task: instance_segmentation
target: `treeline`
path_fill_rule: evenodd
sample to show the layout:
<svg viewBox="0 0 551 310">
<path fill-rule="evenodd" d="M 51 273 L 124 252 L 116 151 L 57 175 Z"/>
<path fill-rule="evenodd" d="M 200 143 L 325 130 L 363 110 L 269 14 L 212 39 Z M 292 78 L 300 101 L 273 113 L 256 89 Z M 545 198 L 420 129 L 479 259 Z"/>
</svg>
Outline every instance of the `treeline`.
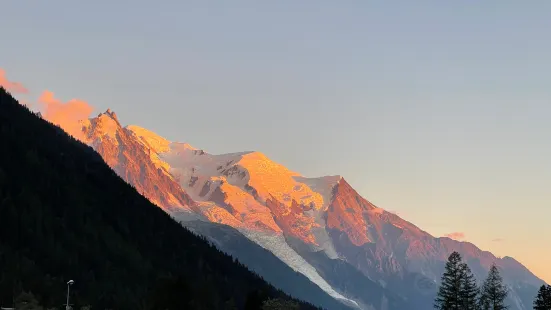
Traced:
<svg viewBox="0 0 551 310">
<path fill-rule="evenodd" d="M 510 307 L 505 303 L 508 296 L 508 290 L 504 283 L 497 267 L 493 264 L 485 280 L 479 287 L 476 279 L 468 265 L 462 261 L 461 255 L 457 252 L 453 252 L 449 257 L 445 266 L 445 270 L 441 279 L 441 285 L 434 303 L 434 308 L 440 310 L 506 310 Z M 551 310 L 551 286 L 547 286 L 543 285 L 535 299 L 534 304 L 534 310 Z"/>
<path fill-rule="evenodd" d="M 551 285 L 542 285 L 539 290 L 538 293 L 534 302 L 534 310 L 551 310 Z"/>
<path fill-rule="evenodd" d="M 93 309 L 142 310 L 151 309 L 170 310 L 189 309 L 261 309 L 268 300 L 276 299 L 296 303 L 302 309 L 316 309 L 311 305 L 291 298 L 267 283 L 238 262 L 188 231 L 116 175 L 93 149 L 73 139 L 60 129 L 37 117 L 0 87 L 0 307 L 11 307 L 15 298 L 23 292 L 32 292 L 37 305 L 47 309 L 65 304 L 66 282 L 72 279 L 76 282 L 71 288 L 71 303 L 77 308 L 91 304 Z M 334 300 L 326 308 L 341 309 L 342 304 Z"/>
<path fill-rule="evenodd" d="M 59 307 L 44 308 L 38 301 L 32 293 L 28 292 L 22 292 L 14 301 L 14 310 L 60 310 L 67 309 L 65 306 Z M 262 302 L 260 308 L 256 308 L 246 307 L 247 308 L 262 310 L 300 310 L 300 306 L 297 302 L 278 298 L 274 298 L 272 299 L 268 299 Z M 90 310 L 95 309 L 91 305 L 87 305 L 77 308 L 73 308 L 70 303 L 69 309 L 73 310 Z M 234 305 L 228 305 L 228 310 L 237 309 Z"/>
</svg>

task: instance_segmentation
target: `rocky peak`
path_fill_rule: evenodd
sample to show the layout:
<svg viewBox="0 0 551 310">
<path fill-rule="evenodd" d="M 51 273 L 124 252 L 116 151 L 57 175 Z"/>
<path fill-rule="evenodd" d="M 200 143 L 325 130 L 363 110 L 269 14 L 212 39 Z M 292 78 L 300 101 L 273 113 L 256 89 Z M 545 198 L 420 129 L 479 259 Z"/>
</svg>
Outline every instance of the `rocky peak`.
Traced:
<svg viewBox="0 0 551 310">
<path fill-rule="evenodd" d="M 358 194 L 344 178 L 341 178 L 337 186 L 334 187 L 332 200 L 327 211 L 327 228 L 338 231 L 348 238 L 350 243 L 358 247 L 368 244 L 377 244 L 378 247 L 387 249 L 397 243 L 402 238 L 407 238 L 411 237 L 418 238 L 428 237 L 430 236 L 414 225 L 404 220 L 399 217 L 376 206 Z"/>
<path fill-rule="evenodd" d="M 110 117 L 114 120 L 118 122 L 119 122 L 118 118 L 115 112 L 114 112 L 110 109 L 109 108 L 103 113 L 101 114 L 106 115 Z"/>
<path fill-rule="evenodd" d="M 167 171 L 169 167 L 165 165 L 159 160 L 157 153 L 167 149 L 171 141 L 153 135 L 148 131 L 136 126 L 122 127 L 115 113 L 109 109 L 95 117 L 90 119 L 87 125 L 83 125 L 83 130 L 88 142 L 102 157 L 107 164 L 123 179 L 135 187 L 140 193 L 165 210 L 187 210 L 195 204 L 191 199 Z"/>
<path fill-rule="evenodd" d="M 108 109 L 106 112 L 100 113 L 97 117 L 90 119 L 87 125 L 84 129 L 88 141 L 93 141 L 99 138 L 108 137 L 115 138 L 117 134 L 122 128 L 115 113 Z"/>
</svg>

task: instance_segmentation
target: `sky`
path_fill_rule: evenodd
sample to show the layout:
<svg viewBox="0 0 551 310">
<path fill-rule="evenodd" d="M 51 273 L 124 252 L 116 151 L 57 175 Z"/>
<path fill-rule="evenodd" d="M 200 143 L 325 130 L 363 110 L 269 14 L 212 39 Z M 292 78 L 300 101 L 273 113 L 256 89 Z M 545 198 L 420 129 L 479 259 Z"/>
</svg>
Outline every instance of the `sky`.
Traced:
<svg viewBox="0 0 551 310">
<path fill-rule="evenodd" d="M 467 1 L 248 1 L 240 0 L 220 2 L 196 1 L 52 1 L 5 1 L 0 12 L 0 69 L 0 83 L 21 83 L 17 97 L 26 102 L 50 100 L 88 102 L 97 114 L 111 107 L 123 124 L 137 124 L 174 141 L 187 142 L 210 153 L 256 150 L 306 176 L 342 175 L 359 193 L 378 206 L 398 214 L 435 236 L 447 236 L 471 242 L 499 256 L 513 256 L 549 283 L 551 279 L 551 121 L 551 1 L 526 2 L 509 0 Z"/>
</svg>

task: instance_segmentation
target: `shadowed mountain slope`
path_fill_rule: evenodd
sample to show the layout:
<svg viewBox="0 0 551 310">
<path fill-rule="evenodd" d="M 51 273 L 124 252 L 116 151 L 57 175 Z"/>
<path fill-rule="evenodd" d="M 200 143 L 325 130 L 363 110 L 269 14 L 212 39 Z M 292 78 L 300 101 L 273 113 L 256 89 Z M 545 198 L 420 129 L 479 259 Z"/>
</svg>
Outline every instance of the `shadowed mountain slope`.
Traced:
<svg viewBox="0 0 551 310">
<path fill-rule="evenodd" d="M 73 279 L 72 300 L 76 308 L 89 304 L 96 309 L 256 309 L 262 301 L 268 298 L 289 298 L 222 252 L 184 228 L 116 175 L 92 148 L 73 139 L 60 129 L 34 115 L 9 95 L 4 89 L 0 89 L 0 237 L 0 303 L 10 305 L 14 292 L 31 291 L 45 307 L 60 306 L 64 301 L 67 280 Z M 315 309 L 310 305 L 300 302 L 301 309 Z M 330 309 L 341 309 L 341 304 L 336 302 Z"/>
<path fill-rule="evenodd" d="M 194 220 L 185 223 L 185 227 L 201 235 L 206 236 L 219 249 L 236 258 L 254 272 L 261 275 L 265 280 L 294 297 L 318 305 L 329 305 L 334 304 L 334 300 L 326 294 L 317 286 L 300 273 L 295 271 L 276 257 L 269 251 L 261 247 L 244 236 L 237 230 L 229 226 L 205 221 Z M 357 291 L 361 291 L 363 297 L 369 300 L 374 296 L 381 297 L 381 288 L 374 285 L 370 287 L 358 287 Z M 391 300 L 393 307 L 387 309 L 408 309 L 405 304 L 399 300 Z M 352 282 L 349 283 L 358 284 L 363 281 Z M 395 307 L 395 304 L 399 304 L 401 308 Z M 367 279 L 362 279 L 365 283 Z"/>
</svg>

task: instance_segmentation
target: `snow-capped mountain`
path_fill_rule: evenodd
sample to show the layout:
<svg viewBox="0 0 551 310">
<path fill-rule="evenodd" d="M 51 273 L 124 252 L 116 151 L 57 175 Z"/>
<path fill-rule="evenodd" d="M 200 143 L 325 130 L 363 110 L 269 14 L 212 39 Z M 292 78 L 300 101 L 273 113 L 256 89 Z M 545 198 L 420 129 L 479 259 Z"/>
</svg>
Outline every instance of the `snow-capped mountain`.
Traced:
<svg viewBox="0 0 551 310">
<path fill-rule="evenodd" d="M 158 159 L 158 152 L 151 151 L 152 147 L 145 147 L 142 140 L 138 139 L 131 130 L 122 127 L 115 113 L 108 110 L 96 117 L 82 122 L 83 140 L 94 148 L 103 158 L 110 167 L 122 178 L 137 189 L 141 193 L 154 203 L 166 210 L 173 208 L 184 208 L 188 209 L 194 205 L 193 201 L 180 187 L 169 173 L 169 166 Z"/>
<path fill-rule="evenodd" d="M 355 308 L 383 310 L 394 309 L 430 309 L 447 256 L 455 249 L 460 252 L 479 280 L 483 280 L 492 263 L 496 263 L 510 288 L 511 309 L 530 309 L 538 286 L 544 283 L 513 258 L 498 258 L 469 243 L 434 237 L 394 214 L 377 207 L 362 197 L 340 176 L 307 178 L 273 161 L 260 152 L 248 152 L 214 155 L 184 143 L 172 142 L 146 129 L 136 126 L 122 127 L 114 113 L 108 110 L 94 118 L 82 122 L 83 140 L 94 148 L 115 171 L 120 176 L 153 202 L 192 229 L 223 245 L 222 234 L 210 234 L 208 229 L 198 229 L 197 222 L 222 224 L 232 227 L 249 240 L 272 253 L 284 263 L 305 276 L 332 297 Z"/>
</svg>

